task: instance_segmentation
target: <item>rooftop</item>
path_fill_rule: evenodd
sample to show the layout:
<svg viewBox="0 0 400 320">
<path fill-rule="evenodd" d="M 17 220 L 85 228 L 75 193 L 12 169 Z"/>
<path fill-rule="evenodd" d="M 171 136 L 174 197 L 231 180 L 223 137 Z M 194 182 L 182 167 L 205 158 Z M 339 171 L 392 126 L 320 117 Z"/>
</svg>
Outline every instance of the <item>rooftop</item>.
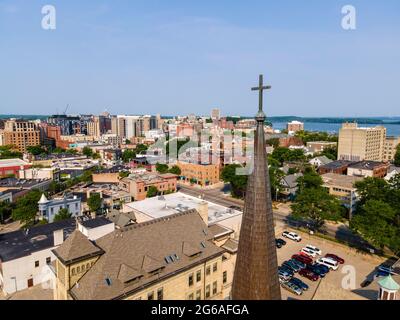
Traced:
<svg viewBox="0 0 400 320">
<path fill-rule="evenodd" d="M 11 189 L 19 188 L 20 189 L 31 189 L 43 182 L 52 180 L 50 179 L 40 179 L 28 180 L 12 178 L 6 178 L 0 180 L 0 187 L 5 187 Z"/>
<path fill-rule="evenodd" d="M 144 200 L 126 204 L 126 206 L 139 212 L 146 216 L 151 220 L 171 215 L 191 209 L 197 209 L 204 200 L 178 192 L 171 194 L 153 198 L 148 198 Z M 241 216 L 242 212 L 229 208 L 210 202 L 206 201 L 208 204 L 208 217 L 209 224 L 213 224 L 235 216 Z"/>
<path fill-rule="evenodd" d="M 365 178 L 362 177 L 350 176 L 338 174 L 331 173 L 327 173 L 327 174 L 322 175 L 322 178 L 325 186 L 337 186 L 349 189 L 353 189 L 356 182 L 361 181 Z"/>
<path fill-rule="evenodd" d="M 64 229 L 64 240 L 75 230 L 76 226 L 75 218 L 63 221 L 56 222 L 31 228 L 26 230 L 20 230 L 4 234 L 0 234 L 0 258 L 2 262 L 5 262 L 30 255 L 35 252 L 47 249 L 54 247 L 53 231 Z"/>
<path fill-rule="evenodd" d="M 23 166 L 29 165 L 30 164 L 20 159 L 16 158 L 17 159 L 1 159 L 0 162 L 0 168 L 5 167 Z"/>
<path fill-rule="evenodd" d="M 348 166 L 350 168 L 360 169 L 367 170 L 373 170 L 377 168 L 383 167 L 388 165 L 382 162 L 368 161 L 363 161 L 359 162 L 353 163 Z"/>
<path fill-rule="evenodd" d="M 89 229 L 100 227 L 106 225 L 113 223 L 112 220 L 111 222 L 108 218 L 101 216 L 103 217 L 98 217 L 94 219 L 88 217 L 82 216 L 78 218 L 80 224 L 86 228 Z"/>
<path fill-rule="evenodd" d="M 201 263 L 223 253 L 224 249 L 218 247 L 210 241 L 213 235 L 207 232 L 206 226 L 197 211 L 191 210 L 145 223 L 130 226 L 113 232 L 97 240 L 95 245 L 105 251 L 92 267 L 71 290 L 72 297 L 79 300 L 99 300 L 120 299 L 149 286 L 156 280 L 160 281 Z"/>
<path fill-rule="evenodd" d="M 337 160 L 332 162 L 331 162 L 320 167 L 321 168 L 328 170 L 333 170 L 345 167 L 347 167 L 353 163 L 355 162 L 344 160 Z"/>
</svg>

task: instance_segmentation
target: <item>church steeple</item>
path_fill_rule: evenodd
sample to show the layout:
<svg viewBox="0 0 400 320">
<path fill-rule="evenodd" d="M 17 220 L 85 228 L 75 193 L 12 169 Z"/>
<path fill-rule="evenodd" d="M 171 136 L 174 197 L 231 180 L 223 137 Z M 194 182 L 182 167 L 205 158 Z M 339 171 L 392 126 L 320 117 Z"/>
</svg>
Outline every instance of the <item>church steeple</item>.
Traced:
<svg viewBox="0 0 400 320">
<path fill-rule="evenodd" d="M 232 289 L 232 300 L 281 300 L 281 295 L 278 277 L 278 269 L 273 216 L 270 180 L 268 169 L 264 129 L 265 114 L 263 110 L 263 91 L 272 87 L 263 85 L 263 76 L 260 74 L 259 86 L 251 89 L 259 91 L 259 110 L 256 116 L 257 124 L 254 145 L 254 163 L 253 170 L 248 180 L 242 223 L 240 234 L 238 251 Z"/>
</svg>

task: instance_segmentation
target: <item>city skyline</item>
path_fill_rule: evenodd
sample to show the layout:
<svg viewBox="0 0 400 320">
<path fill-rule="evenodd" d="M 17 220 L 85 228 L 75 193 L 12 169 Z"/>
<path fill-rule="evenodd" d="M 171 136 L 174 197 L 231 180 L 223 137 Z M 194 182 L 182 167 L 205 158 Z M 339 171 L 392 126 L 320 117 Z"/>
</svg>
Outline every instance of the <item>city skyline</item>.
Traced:
<svg viewBox="0 0 400 320">
<path fill-rule="evenodd" d="M 303 5 L 290 0 L 281 5 L 268 1 L 257 1 L 251 5 L 227 2 L 194 4 L 175 1 L 166 4 L 159 1 L 150 4 L 104 1 L 99 4 L 53 1 L 57 14 L 57 28 L 51 32 L 41 29 L 41 2 L 0 1 L 0 31 L 5 45 L 0 54 L 0 59 L 7 62 L 2 67 L 0 113 L 30 114 L 35 113 L 47 115 L 61 113 L 67 104 L 71 106 L 68 113 L 99 114 L 106 109 L 113 114 L 156 114 L 171 115 L 196 113 L 208 115 L 212 108 L 218 107 L 224 115 L 254 116 L 241 111 L 257 103 L 248 88 L 255 74 L 264 73 L 266 82 L 273 88 L 265 97 L 268 114 L 272 116 L 287 115 L 310 117 L 355 117 L 398 116 L 399 94 L 396 87 L 400 72 L 396 59 L 400 52 L 400 45 L 395 41 L 400 27 L 398 21 L 399 4 L 394 0 L 376 4 L 369 1 L 351 1 L 357 11 L 357 30 L 346 31 L 341 28 L 343 2 L 339 1 L 324 3 L 313 1 Z"/>
</svg>

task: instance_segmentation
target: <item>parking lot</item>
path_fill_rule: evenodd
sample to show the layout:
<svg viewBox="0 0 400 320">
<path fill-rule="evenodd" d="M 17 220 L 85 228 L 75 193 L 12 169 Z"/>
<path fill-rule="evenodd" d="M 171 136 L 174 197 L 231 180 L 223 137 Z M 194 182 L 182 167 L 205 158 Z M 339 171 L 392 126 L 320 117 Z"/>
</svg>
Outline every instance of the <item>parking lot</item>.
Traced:
<svg viewBox="0 0 400 320">
<path fill-rule="evenodd" d="M 328 300 L 369 299 L 357 289 L 361 289 L 361 283 L 367 279 L 371 280 L 377 266 L 383 263 L 385 260 L 376 256 L 365 254 L 339 244 L 313 236 L 295 231 L 303 238 L 300 243 L 282 237 L 282 231 L 288 229 L 277 228 L 277 238 L 282 238 L 288 243 L 278 250 L 278 264 L 280 265 L 286 260 L 290 260 L 293 254 L 299 253 L 301 249 L 307 245 L 313 245 L 322 250 L 322 256 L 328 253 L 335 254 L 345 260 L 344 264 L 340 265 L 337 271 L 331 271 L 323 278 L 315 282 L 302 277 L 295 273 L 295 276 L 304 282 L 310 287 L 308 291 L 304 291 L 302 296 L 297 296 L 281 287 L 282 299 L 321 300 Z M 350 288 L 343 288 L 342 284 L 343 279 L 348 280 L 349 271 L 353 265 L 355 273 L 355 285 L 353 286 L 351 282 L 345 281 L 345 287 L 350 285 Z"/>
</svg>

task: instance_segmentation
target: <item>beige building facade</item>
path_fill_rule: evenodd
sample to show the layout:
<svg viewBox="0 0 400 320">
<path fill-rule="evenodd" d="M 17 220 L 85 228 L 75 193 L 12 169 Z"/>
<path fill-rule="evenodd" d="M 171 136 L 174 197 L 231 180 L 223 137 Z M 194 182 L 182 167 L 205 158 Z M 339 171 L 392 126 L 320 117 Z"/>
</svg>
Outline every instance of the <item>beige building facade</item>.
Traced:
<svg viewBox="0 0 400 320">
<path fill-rule="evenodd" d="M 387 162 L 391 162 L 393 161 L 397 151 L 397 148 L 400 143 L 400 137 L 387 137 L 385 143 L 383 158 L 383 161 Z"/>
<path fill-rule="evenodd" d="M 27 147 L 32 146 L 36 146 L 40 145 L 40 130 L 36 123 L 30 121 L 16 120 L 10 120 L 5 122 L 5 127 L 3 133 L 3 145 L 13 145 L 18 151 L 23 152 L 27 152 Z"/>
<path fill-rule="evenodd" d="M 386 138 L 386 128 L 382 126 L 372 127 L 358 127 L 357 123 L 344 123 L 339 132 L 338 160 L 361 161 L 365 160 L 374 161 L 383 161 Z"/>
<path fill-rule="evenodd" d="M 56 258 L 55 266 L 56 274 L 54 296 L 56 300 L 174 300 L 220 300 L 229 299 L 236 257 L 237 242 L 230 238 L 232 231 L 220 226 L 207 227 L 200 214 L 194 209 L 165 218 L 130 226 L 115 231 L 93 242 L 88 240 L 78 229 L 59 247 L 53 251 Z"/>
</svg>

